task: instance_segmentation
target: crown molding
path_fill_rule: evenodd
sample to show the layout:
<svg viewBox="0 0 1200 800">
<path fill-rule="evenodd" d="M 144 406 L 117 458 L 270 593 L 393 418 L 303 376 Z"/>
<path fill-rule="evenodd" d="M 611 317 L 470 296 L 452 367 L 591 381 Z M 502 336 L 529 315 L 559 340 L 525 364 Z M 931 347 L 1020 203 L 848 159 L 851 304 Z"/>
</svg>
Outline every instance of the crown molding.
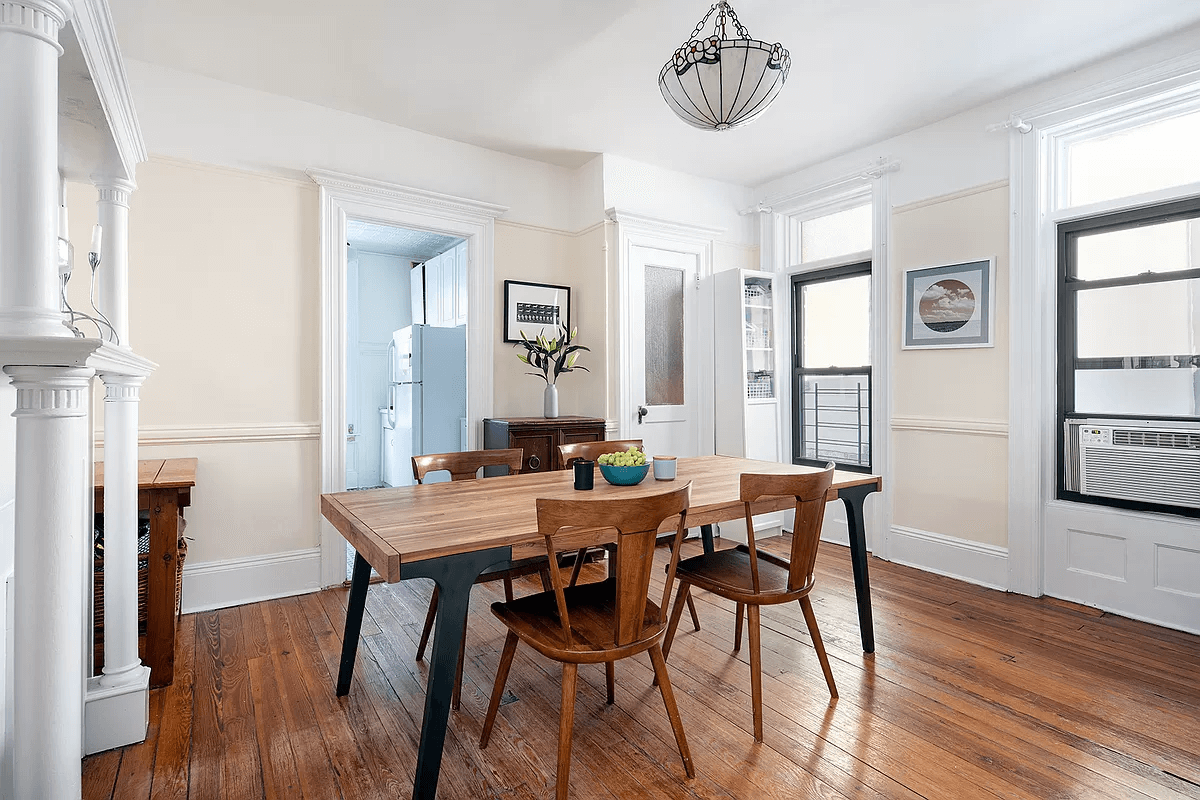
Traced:
<svg viewBox="0 0 1200 800">
<path fill-rule="evenodd" d="M 87 67 L 125 174 L 96 176 L 98 181 L 107 178 L 120 178 L 133 181 L 137 165 L 145 161 L 148 156 L 142 135 L 108 4 L 103 0 L 73 0 L 74 13 L 71 24 Z"/>
<path fill-rule="evenodd" d="M 328 170 L 310 169 L 306 174 L 323 189 L 336 191 L 339 196 L 357 199 L 369 199 L 373 202 L 384 201 L 394 208 L 428 213 L 430 205 L 462 217 L 495 219 L 508 211 L 508 207 L 400 185 Z"/>
<path fill-rule="evenodd" d="M 725 232 L 725 228 L 698 225 L 625 211 L 611 206 L 604 212 L 610 220 L 626 227 L 651 231 L 657 235 L 676 236 L 691 240 L 700 239 L 714 239 Z"/>
</svg>

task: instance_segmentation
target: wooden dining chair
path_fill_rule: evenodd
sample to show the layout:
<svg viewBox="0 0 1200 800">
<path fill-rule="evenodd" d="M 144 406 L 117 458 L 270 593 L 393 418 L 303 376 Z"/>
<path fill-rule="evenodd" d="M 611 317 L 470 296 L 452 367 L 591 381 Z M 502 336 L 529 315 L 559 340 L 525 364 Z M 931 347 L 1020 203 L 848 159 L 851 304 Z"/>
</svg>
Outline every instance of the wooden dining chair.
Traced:
<svg viewBox="0 0 1200 800">
<path fill-rule="evenodd" d="M 448 471 L 452 481 L 475 480 L 480 470 L 486 467 L 507 467 L 510 475 L 521 471 L 524 450 L 516 448 L 419 455 L 411 457 L 414 479 L 422 484 L 431 472 Z M 519 561 L 507 569 L 485 571 L 479 576 L 477 583 L 503 580 L 506 600 L 513 600 L 513 578 L 540 572 L 545 590 L 549 588 L 546 560 L 541 557 Z M 422 661 L 434 624 L 439 601 L 439 590 L 435 584 L 416 653 L 416 661 Z M 465 633 L 464 629 L 464 646 L 460 648 L 452 707 L 457 710 L 460 705 L 462 676 L 465 654 Z"/>
<path fill-rule="evenodd" d="M 750 665 L 755 740 L 761 742 L 763 737 L 759 606 L 798 601 L 802 611 L 832 698 L 839 697 L 808 594 L 814 586 L 814 569 L 827 495 L 833 479 L 834 465 L 830 464 L 821 472 L 789 475 L 769 474 L 742 474 L 740 482 L 740 496 L 744 509 L 748 544 L 680 561 L 677 571 L 679 587 L 663 649 L 668 655 L 681 614 L 682 605 L 693 585 L 737 603 L 733 652 L 740 650 L 743 611 L 749 619 Z M 751 507 L 761 497 L 794 496 L 796 504 L 790 556 L 787 560 L 757 549 Z"/>
<path fill-rule="evenodd" d="M 643 439 L 628 439 L 626 440 L 610 440 L 569 443 L 558 446 L 557 464 L 559 469 L 567 469 L 578 459 L 595 461 L 600 455 L 627 451 L 630 447 L 643 448 Z M 700 623 L 693 599 L 688 595 L 687 604 L 695 630 L 700 631 Z M 583 563 L 582 559 L 577 559 L 572 575 L 571 584 L 576 584 Z"/>
<path fill-rule="evenodd" d="M 552 590 L 492 605 L 493 614 L 509 629 L 479 743 L 486 749 L 518 644 L 523 641 L 545 656 L 563 664 L 556 793 L 558 800 L 567 798 L 578 665 L 605 663 L 608 704 L 615 701 L 614 661 L 648 651 L 687 776 L 694 777 L 694 770 L 670 683 L 661 646 L 666 612 L 683 537 L 691 483 L 671 491 L 643 497 L 594 500 L 537 500 L 538 529 L 546 541 Z M 604 535 L 616 545 L 614 574 L 603 582 L 567 586 L 555 558 L 557 552 L 575 549 Z M 648 596 L 659 526 L 677 516 L 666 580 L 660 605 Z"/>
<path fill-rule="evenodd" d="M 580 459 L 595 461 L 600 455 L 625 451 L 632 447 L 643 448 L 643 439 L 630 439 L 626 440 L 607 440 L 569 443 L 558 446 L 557 469 L 568 469 L 573 462 Z"/>
</svg>

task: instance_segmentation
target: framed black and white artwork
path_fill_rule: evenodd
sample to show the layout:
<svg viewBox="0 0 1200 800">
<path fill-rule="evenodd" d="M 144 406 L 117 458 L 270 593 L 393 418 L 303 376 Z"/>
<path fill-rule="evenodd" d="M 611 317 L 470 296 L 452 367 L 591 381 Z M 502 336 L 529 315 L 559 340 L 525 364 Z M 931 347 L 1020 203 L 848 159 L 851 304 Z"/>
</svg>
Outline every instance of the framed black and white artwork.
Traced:
<svg viewBox="0 0 1200 800">
<path fill-rule="evenodd" d="M 570 329 L 570 287 L 506 280 L 504 284 L 504 342 L 519 342 L 523 334 L 528 340 L 543 335 L 553 338 L 560 322 Z"/>
<path fill-rule="evenodd" d="M 933 267 L 906 270 L 904 274 L 904 328 L 903 349 L 993 347 L 994 313 L 994 260 L 988 259 Z"/>
</svg>

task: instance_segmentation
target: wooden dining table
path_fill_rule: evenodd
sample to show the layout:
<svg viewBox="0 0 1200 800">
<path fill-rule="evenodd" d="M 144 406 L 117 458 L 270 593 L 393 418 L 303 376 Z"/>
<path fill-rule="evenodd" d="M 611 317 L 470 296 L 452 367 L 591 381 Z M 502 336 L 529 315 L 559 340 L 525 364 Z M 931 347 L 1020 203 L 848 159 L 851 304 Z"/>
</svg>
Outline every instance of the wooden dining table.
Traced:
<svg viewBox="0 0 1200 800">
<path fill-rule="evenodd" d="M 744 517 L 744 507 L 738 497 L 741 473 L 790 473 L 816 471 L 811 467 L 720 456 L 679 459 L 676 480 L 668 484 L 649 479 L 636 486 L 613 486 L 597 478 L 594 491 L 574 491 L 571 470 L 512 475 L 476 480 L 325 494 L 320 499 L 322 513 L 356 550 L 336 692 L 339 697 L 349 692 L 372 567 L 389 583 L 418 577 L 435 580 L 440 595 L 412 797 L 435 798 L 459 651 L 464 635 L 471 588 L 484 569 L 505 567 L 520 559 L 546 555 L 544 538 L 537 532 L 536 505 L 537 498 L 583 499 L 645 496 L 691 482 L 687 526 L 700 528 L 705 552 L 714 549 L 712 525 Z M 837 470 L 826 501 L 841 499 L 846 509 L 863 650 L 870 653 L 874 647 L 863 511 L 865 498 L 882 487 L 880 476 Z M 764 498 L 752 506 L 756 514 L 793 508 L 794 498 Z"/>
</svg>

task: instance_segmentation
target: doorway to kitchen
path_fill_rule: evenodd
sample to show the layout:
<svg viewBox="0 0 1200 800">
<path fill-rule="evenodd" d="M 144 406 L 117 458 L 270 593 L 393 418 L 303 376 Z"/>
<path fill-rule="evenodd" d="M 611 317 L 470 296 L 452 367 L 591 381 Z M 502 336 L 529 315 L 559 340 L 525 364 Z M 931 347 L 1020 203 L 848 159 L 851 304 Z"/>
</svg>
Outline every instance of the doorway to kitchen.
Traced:
<svg viewBox="0 0 1200 800">
<path fill-rule="evenodd" d="M 454 237 L 465 243 L 466 296 L 461 305 L 470 324 L 466 327 L 466 415 L 465 443 L 468 450 L 482 441 L 482 420 L 493 413 L 492 383 L 494 348 L 494 219 L 507 210 L 500 206 L 327 171 L 311 170 L 308 175 L 320 186 L 319 224 L 321 247 L 321 357 L 320 493 L 341 492 L 347 488 L 346 439 L 348 427 L 347 370 L 351 349 L 348 334 L 349 289 L 348 226 L 357 221 Z M 321 586 L 341 584 L 346 577 L 345 538 L 325 520 L 321 521 Z"/>
</svg>

